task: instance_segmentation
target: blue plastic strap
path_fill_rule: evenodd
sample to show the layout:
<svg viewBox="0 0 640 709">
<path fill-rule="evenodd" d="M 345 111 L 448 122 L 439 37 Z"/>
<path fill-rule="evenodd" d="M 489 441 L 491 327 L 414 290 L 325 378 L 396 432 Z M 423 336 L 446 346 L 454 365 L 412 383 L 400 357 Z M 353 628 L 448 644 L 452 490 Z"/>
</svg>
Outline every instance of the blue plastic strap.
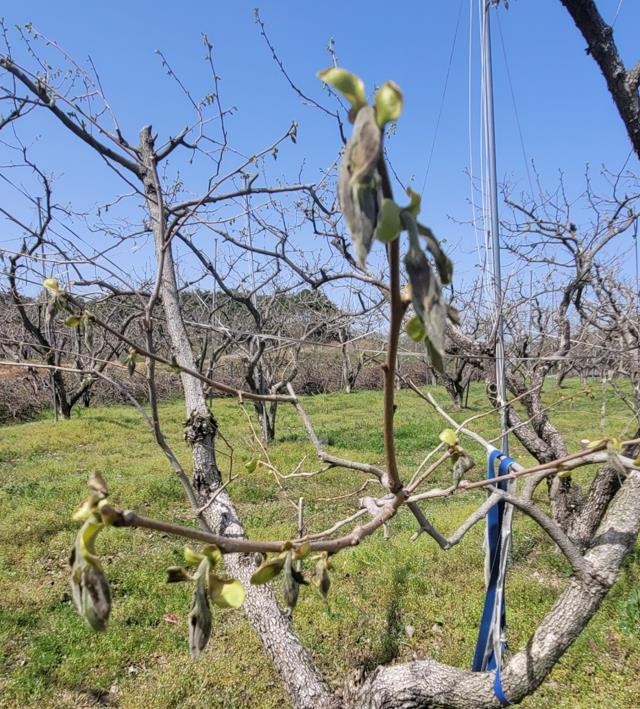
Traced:
<svg viewBox="0 0 640 709">
<path fill-rule="evenodd" d="M 495 673 L 494 681 L 493 685 L 494 693 L 496 697 L 499 701 L 502 707 L 511 706 L 511 702 L 506 696 L 502 687 L 500 671 L 498 668 Z"/>
<path fill-rule="evenodd" d="M 498 582 L 500 576 L 502 541 L 502 527 L 504 512 L 504 502 L 500 501 L 487 513 L 487 531 L 489 562 L 489 578 L 486 591 L 485 600 L 472 667 L 472 671 L 479 671 L 497 669 L 500 658 L 495 657 L 491 635 Z M 496 477 L 495 462 L 499 456 L 503 456 L 502 451 L 494 450 L 488 455 L 487 480 Z M 504 456 L 498 468 L 498 475 L 505 475 L 513 462 L 511 458 Z M 500 612 L 500 631 L 504 628 L 506 619 L 504 599 L 503 594 Z M 502 481 L 497 484 L 500 489 L 507 489 L 507 481 Z"/>
</svg>

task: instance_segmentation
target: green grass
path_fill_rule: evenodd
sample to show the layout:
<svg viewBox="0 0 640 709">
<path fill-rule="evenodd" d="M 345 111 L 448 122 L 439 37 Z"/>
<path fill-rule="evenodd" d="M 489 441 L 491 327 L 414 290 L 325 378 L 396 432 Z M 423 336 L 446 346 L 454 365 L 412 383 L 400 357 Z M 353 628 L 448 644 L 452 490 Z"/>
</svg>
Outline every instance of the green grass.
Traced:
<svg viewBox="0 0 640 709">
<path fill-rule="evenodd" d="M 55 424 L 48 420 L 0 428 L 0 701 L 1 707 L 287 707 L 287 697 L 241 612 L 217 611 L 212 641 L 200 661 L 191 661 L 186 647 L 189 588 L 164 583 L 164 568 L 181 563 L 181 541 L 141 530 L 108 530 L 100 536 L 99 550 L 114 593 L 114 609 L 107 633 L 94 635 L 75 614 L 70 601 L 67 559 L 77 526 L 70 515 L 86 494 L 85 482 L 91 470 L 99 470 L 108 481 L 114 503 L 146 515 L 189 524 L 191 518 L 178 483 L 138 415 L 128 407 L 77 410 L 70 421 Z M 425 536 L 411 544 L 415 521 L 403 510 L 391 524 L 391 540 L 385 541 L 380 532 L 354 550 L 338 555 L 328 605 L 310 589 L 303 590 L 295 616 L 296 628 L 333 685 L 339 687 L 349 668 L 429 656 L 462 667 L 470 666 L 483 599 L 482 525 L 476 526 L 459 546 L 444 554 Z M 591 624 L 536 694 L 521 705 L 528 709 L 625 708 L 635 706 L 640 695 L 640 550 L 626 561 L 621 577 Z M 297 524 L 291 502 L 304 495 L 308 531 L 317 531 L 356 510 L 356 497 L 325 501 L 354 491 L 364 481 L 359 474 L 334 470 L 313 477 L 287 480 L 281 488 L 263 465 L 249 475 L 242 465 L 259 451 L 247 428 L 246 417 L 233 401 L 214 402 L 220 430 L 234 451 L 219 441 L 218 458 L 222 471 L 240 474 L 230 487 L 251 537 L 284 539 L 293 535 Z M 570 572 L 536 525 L 517 515 L 514 530 L 513 562 L 507 588 L 510 647 L 520 648 L 560 592 Z M 382 465 L 381 395 L 376 391 L 348 395 L 322 395 L 304 400 L 319 435 L 335 454 Z M 633 434 L 633 420 L 611 392 L 595 384 L 590 391 L 571 381 L 561 392 L 548 385 L 547 400 L 572 446 L 584 437 Z M 405 480 L 433 447 L 444 424 L 413 394 L 402 390 L 398 396 L 396 427 L 399 460 Z M 280 408 L 276 443 L 268 449 L 272 461 L 283 473 L 292 472 L 303 458 L 302 472 L 321 469 L 292 408 Z M 424 510 L 444 533 L 454 530 L 483 496 L 479 492 L 429 503 Z M 182 438 L 183 410 L 180 401 L 162 406 L 162 417 L 169 440 L 187 469 L 190 454 Z M 476 421 L 473 426 L 488 438 L 497 435 L 495 415 Z M 472 390 L 469 415 L 484 410 L 482 388 Z M 482 452 L 470 447 L 478 463 L 470 478 L 484 477 Z M 587 486 L 591 472 L 578 472 L 577 481 Z M 434 485 L 447 483 L 445 470 L 434 477 Z M 525 458 L 514 443 L 512 455 Z"/>
</svg>

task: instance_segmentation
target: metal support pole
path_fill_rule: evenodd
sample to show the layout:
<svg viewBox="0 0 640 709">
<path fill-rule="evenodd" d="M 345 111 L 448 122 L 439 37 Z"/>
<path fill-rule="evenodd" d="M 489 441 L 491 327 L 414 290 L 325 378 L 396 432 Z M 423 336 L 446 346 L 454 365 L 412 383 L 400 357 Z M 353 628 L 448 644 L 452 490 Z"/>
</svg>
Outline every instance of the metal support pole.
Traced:
<svg viewBox="0 0 640 709">
<path fill-rule="evenodd" d="M 493 273 L 494 299 L 496 311 L 496 324 L 495 333 L 496 337 L 495 356 L 497 399 L 500 408 L 501 450 L 508 455 L 508 448 L 505 369 L 504 354 L 504 334 L 502 310 L 502 299 L 499 220 L 498 211 L 498 193 L 496 163 L 495 134 L 493 103 L 493 82 L 490 25 L 490 2 L 484 2 L 483 35 L 482 41 L 483 49 L 483 83 L 484 99 L 483 104 L 486 135 L 489 185 L 490 229 L 493 258 Z"/>
</svg>

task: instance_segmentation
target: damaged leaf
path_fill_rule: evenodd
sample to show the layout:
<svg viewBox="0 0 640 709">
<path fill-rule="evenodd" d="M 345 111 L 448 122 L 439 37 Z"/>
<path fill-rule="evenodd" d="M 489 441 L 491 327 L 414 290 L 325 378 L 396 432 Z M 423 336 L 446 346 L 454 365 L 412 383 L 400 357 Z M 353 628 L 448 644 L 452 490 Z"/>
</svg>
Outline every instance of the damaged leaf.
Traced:
<svg viewBox="0 0 640 709">
<path fill-rule="evenodd" d="M 191 607 L 189 615 L 189 646 L 192 657 L 198 657 L 206 645 L 211 634 L 212 626 L 212 616 L 206 584 L 206 575 L 203 573 L 199 573 L 196 579 L 196 586 L 193 594 Z"/>
<path fill-rule="evenodd" d="M 95 553 L 95 539 L 104 526 L 99 520 L 95 512 L 92 512 L 78 531 L 75 542 L 70 555 L 71 575 L 70 579 L 73 602 L 78 612 L 91 628 L 97 631 L 105 631 L 111 608 L 111 594 L 109 584 Z"/>
<path fill-rule="evenodd" d="M 289 550 L 285 556 L 284 562 L 283 579 L 283 593 L 285 602 L 288 607 L 292 609 L 296 606 L 299 593 L 300 582 L 299 580 L 300 574 L 295 575 L 295 570 L 292 561 L 292 554 Z"/>
<path fill-rule="evenodd" d="M 340 206 L 349 229 L 359 265 L 364 268 L 377 226 L 382 200 L 381 180 L 377 167 L 382 145 L 382 133 L 376 122 L 374 109 L 370 106 L 365 106 L 357 113 L 353 133 L 347 144 L 340 169 L 338 186 Z"/>
<path fill-rule="evenodd" d="M 411 287 L 412 301 L 415 312 L 422 322 L 426 331 L 425 342 L 431 362 L 434 368 L 441 372 L 444 370 L 444 341 L 447 313 L 447 309 L 442 300 L 441 288 L 438 276 L 433 271 L 423 251 L 412 244 L 405 257 L 405 263 Z"/>
<path fill-rule="evenodd" d="M 418 233 L 425 239 L 427 248 L 431 255 L 434 259 L 442 284 L 447 285 L 451 282 L 453 271 L 453 267 L 451 262 L 442 249 L 438 240 L 431 229 L 417 222 Z"/>
</svg>

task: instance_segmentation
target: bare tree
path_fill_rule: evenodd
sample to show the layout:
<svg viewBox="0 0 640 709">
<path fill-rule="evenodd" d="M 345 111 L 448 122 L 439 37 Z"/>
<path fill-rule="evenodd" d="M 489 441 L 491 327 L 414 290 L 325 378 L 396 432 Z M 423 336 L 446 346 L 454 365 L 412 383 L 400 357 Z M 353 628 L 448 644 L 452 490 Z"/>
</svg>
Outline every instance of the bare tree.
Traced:
<svg viewBox="0 0 640 709">
<path fill-rule="evenodd" d="M 182 527 L 111 507 L 106 501 L 105 483 L 94 476 L 84 522 L 72 555 L 74 601 L 92 627 L 104 629 L 110 610 L 108 583 L 93 554 L 92 541 L 103 526 L 142 527 L 190 538 L 211 546 L 203 553 L 190 618 L 192 651 L 201 651 L 210 631 L 208 594 L 226 583 L 212 572 L 223 555 L 227 569 L 245 588 L 244 610 L 283 680 L 295 707 L 336 706 L 339 702 L 292 630 L 289 614 L 280 609 L 269 586 L 259 583 L 282 572 L 287 604 L 293 607 L 304 570 L 293 565 L 319 553 L 319 585 L 326 593 L 329 556 L 356 545 L 391 521 L 405 505 L 419 525 L 444 551 L 453 547 L 498 503 L 508 503 L 540 525 L 566 557 L 573 574 L 549 613 L 542 619 L 526 646 L 501 665 L 499 677 L 494 671 L 471 672 L 428 660 L 379 668 L 343 693 L 342 704 L 366 707 L 498 707 L 505 703 L 496 692 L 496 681 L 511 704 L 534 692 L 591 618 L 614 581 L 640 530 L 640 473 L 635 463 L 639 440 L 631 438 L 620 452 L 609 437 L 595 442 L 591 448 L 553 458 L 527 469 L 514 464 L 502 479 L 544 479 L 583 465 L 611 465 L 619 471 L 620 485 L 606 500 L 598 523 L 584 545 L 576 546 L 558 523 L 532 502 L 526 488 L 520 495 L 505 493 L 493 480 L 470 483 L 463 479 L 470 462 L 460 440 L 466 435 L 489 450 L 492 445 L 451 419 L 434 401 L 430 402 L 452 428 L 445 432 L 434 462 L 405 481 L 397 460 L 394 433 L 396 363 L 401 331 L 408 310 L 415 314 L 405 325 L 414 339 L 424 342 L 435 368 L 442 370 L 446 321 L 457 317 L 446 303 L 440 286 L 451 279 L 451 265 L 430 229 L 419 222 L 420 197 L 412 192 L 405 208 L 395 203 L 383 150 L 384 126 L 400 116 L 403 95 L 391 81 L 377 90 L 374 107 L 367 102 L 362 81 L 335 66 L 321 75 L 349 100 L 354 128 L 343 158 L 339 184 L 341 207 L 349 227 L 363 283 L 377 281 L 366 273 L 366 257 L 375 240 L 385 242 L 388 268 L 389 330 L 384 368 L 384 468 L 338 458 L 326 450 L 290 384 L 286 395 L 247 393 L 222 385 L 199 371 L 182 310 L 179 276 L 179 244 L 191 239 L 198 223 L 216 223 L 215 208 L 251 193 L 266 195 L 301 193 L 318 200 L 316 186 L 303 184 L 244 186 L 237 181 L 248 164 L 273 151 L 273 146 L 227 169 L 222 167 L 230 158 L 226 135 L 207 156 L 216 168 L 209 184 L 194 197 L 179 195 L 179 189 L 160 175 L 164 161 L 182 150 L 204 155 L 201 114 L 193 131 L 185 130 L 159 146 L 150 126 L 143 127 L 136 141 L 125 139 L 118 127 L 107 126 L 108 112 L 97 80 L 76 66 L 70 76 L 80 77 L 81 87 L 59 85 L 69 77 L 48 70 L 48 62 L 30 70 L 7 52 L 0 59 L 5 95 L 16 95 L 15 85 L 28 95 L 31 106 L 49 116 L 90 148 L 90 155 L 114 168 L 142 205 L 141 231 L 154 240 L 156 274 L 144 299 L 140 339 L 120 333 L 120 341 L 130 349 L 130 357 L 144 356 L 152 403 L 151 426 L 194 509 L 201 528 Z M 246 537 L 217 465 L 215 446 L 217 424 L 206 404 L 205 385 L 254 401 L 286 401 L 295 407 L 325 468 L 341 467 L 357 470 L 379 483 L 379 497 L 363 498 L 358 513 L 318 533 L 287 540 L 252 541 Z M 192 476 L 187 476 L 163 437 L 154 400 L 153 376 L 158 362 L 180 372 L 188 418 L 184 434 L 192 449 Z M 485 487 L 490 495 L 449 538 L 432 526 L 423 507 L 430 500 Z M 91 313 L 69 284 L 48 282 L 53 302 L 110 333 L 110 323 Z M 172 350 L 169 357 L 159 352 L 153 335 L 155 308 L 161 302 Z M 445 489 L 429 485 L 430 475 L 443 464 L 454 464 L 454 483 Z M 526 422 L 545 445 L 553 432 L 538 425 L 545 412 L 535 410 L 535 399 L 529 397 L 533 420 Z M 451 331 L 474 358 L 484 356 L 485 343 L 475 344 L 453 327 Z M 570 303 L 582 284 L 579 280 L 569 291 Z M 87 96 L 102 98 L 99 112 Z M 274 145 L 291 138 L 290 127 Z M 269 555 L 257 569 L 256 554 Z M 320 269 L 319 284 L 327 279 Z"/>
</svg>

